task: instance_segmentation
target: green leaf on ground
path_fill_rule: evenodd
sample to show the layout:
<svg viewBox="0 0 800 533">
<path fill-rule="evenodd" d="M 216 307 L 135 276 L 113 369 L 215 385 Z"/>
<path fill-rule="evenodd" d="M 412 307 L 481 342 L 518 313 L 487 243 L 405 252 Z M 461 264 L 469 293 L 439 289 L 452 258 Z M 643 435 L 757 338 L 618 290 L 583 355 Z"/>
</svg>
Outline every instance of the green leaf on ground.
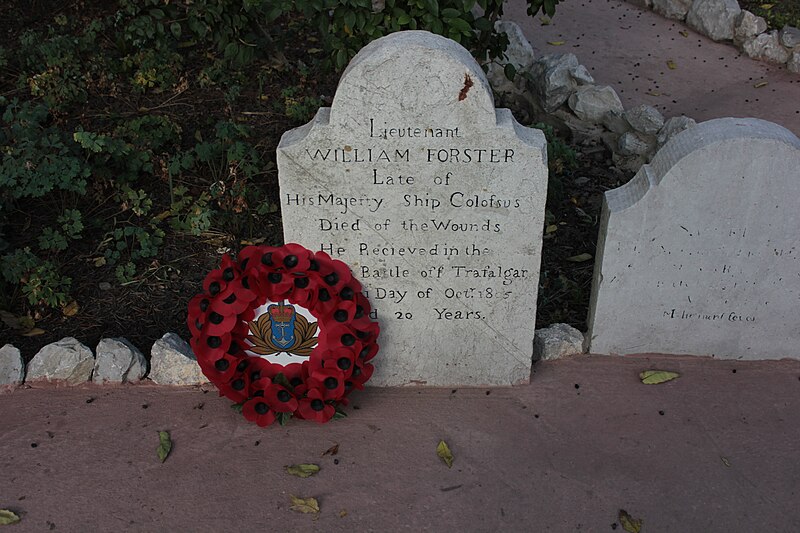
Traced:
<svg viewBox="0 0 800 533">
<path fill-rule="evenodd" d="M 14 524 L 20 521 L 20 517 L 11 511 L 6 509 L 0 509 L 0 525 L 9 525 Z"/>
<path fill-rule="evenodd" d="M 673 380 L 679 377 L 681 375 L 675 372 L 660 370 L 648 370 L 640 373 L 639 376 L 643 384 L 651 385 L 654 384 L 659 384 Z"/>
<path fill-rule="evenodd" d="M 285 468 L 287 473 L 301 478 L 307 478 L 314 475 L 320 471 L 320 467 L 315 464 L 297 464 L 293 465 L 287 466 Z"/>
<path fill-rule="evenodd" d="M 642 529 L 642 519 L 635 519 L 630 516 L 625 510 L 619 509 L 618 519 L 620 524 L 626 532 L 631 533 L 640 533 Z"/>
<path fill-rule="evenodd" d="M 172 448 L 172 442 L 168 431 L 159 431 L 159 445 L 157 449 L 158 457 L 163 464 L 170 453 Z"/>
<path fill-rule="evenodd" d="M 452 468 L 453 463 L 454 459 L 453 455 L 447 444 L 444 440 L 440 440 L 440 441 L 437 447 L 437 454 L 448 467 L 448 468 Z"/>
<path fill-rule="evenodd" d="M 311 514 L 309 513 L 318 514 L 320 511 L 319 504 L 316 498 L 311 497 L 307 498 L 299 498 L 294 496 L 290 496 L 292 504 L 289 508 L 294 511 L 306 514 Z"/>
<path fill-rule="evenodd" d="M 233 410 L 239 413 L 242 413 L 243 405 L 243 403 L 239 403 L 235 404 L 232 404 L 231 407 Z"/>
</svg>

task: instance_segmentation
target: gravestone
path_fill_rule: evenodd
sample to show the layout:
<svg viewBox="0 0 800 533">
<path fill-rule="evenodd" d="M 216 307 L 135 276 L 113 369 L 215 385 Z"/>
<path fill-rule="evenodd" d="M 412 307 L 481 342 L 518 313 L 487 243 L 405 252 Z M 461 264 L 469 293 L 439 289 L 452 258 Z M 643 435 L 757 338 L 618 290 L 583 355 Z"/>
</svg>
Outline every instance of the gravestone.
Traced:
<svg viewBox="0 0 800 533">
<path fill-rule="evenodd" d="M 736 359 L 773 359 L 800 356 L 800 329 L 797 318 L 800 305 L 800 213 L 797 196 L 800 179 L 800 139 L 784 128 L 762 120 L 725 118 L 706 122 L 679 133 L 627 184 L 605 194 L 589 319 L 589 339 L 591 353 L 657 353 L 702 355 Z"/>
<path fill-rule="evenodd" d="M 371 385 L 507 385 L 529 381 L 547 180 L 546 145 L 542 132 L 520 126 L 507 109 L 495 109 L 491 91 L 481 68 L 464 48 L 448 39 L 421 31 L 398 32 L 373 42 L 360 51 L 343 74 L 330 108 L 321 108 L 311 123 L 283 134 L 277 153 L 285 241 L 299 243 L 347 262 L 364 287 L 381 327 L 380 350 Z"/>
</svg>

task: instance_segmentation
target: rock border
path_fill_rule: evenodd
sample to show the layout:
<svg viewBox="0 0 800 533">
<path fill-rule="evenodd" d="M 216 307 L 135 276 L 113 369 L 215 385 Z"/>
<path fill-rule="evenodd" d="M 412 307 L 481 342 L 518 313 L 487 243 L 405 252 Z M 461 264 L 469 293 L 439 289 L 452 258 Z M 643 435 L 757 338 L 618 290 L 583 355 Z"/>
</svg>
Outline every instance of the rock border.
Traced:
<svg viewBox="0 0 800 533">
<path fill-rule="evenodd" d="M 753 59 L 784 65 L 791 73 L 800 74 L 800 29 L 788 25 L 779 30 L 769 31 L 765 19 L 741 8 L 737 0 L 626 0 L 638 7 L 648 9 L 666 18 L 683 22 L 691 29 L 718 42 L 729 42 L 739 49 L 743 54 Z"/>
</svg>

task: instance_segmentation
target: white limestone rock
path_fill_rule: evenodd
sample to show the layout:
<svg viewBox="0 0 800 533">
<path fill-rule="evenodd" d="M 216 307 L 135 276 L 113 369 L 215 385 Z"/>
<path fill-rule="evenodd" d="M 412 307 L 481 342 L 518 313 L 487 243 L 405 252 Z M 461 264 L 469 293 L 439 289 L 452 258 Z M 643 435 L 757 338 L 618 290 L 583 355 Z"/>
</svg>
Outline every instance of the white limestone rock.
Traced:
<svg viewBox="0 0 800 533">
<path fill-rule="evenodd" d="M 787 63 L 787 67 L 790 72 L 796 73 L 800 73 L 800 51 L 795 50 L 792 54 L 789 61 Z"/>
<path fill-rule="evenodd" d="M 793 27 L 789 26 L 785 26 L 779 33 L 780 43 L 784 46 L 790 50 L 794 50 L 800 47 L 800 29 Z"/>
<path fill-rule="evenodd" d="M 533 88 L 539 99 L 540 104 L 544 111 L 550 113 L 554 111 L 568 100 L 570 96 L 579 86 L 591 84 L 595 82 L 586 68 L 578 63 L 577 57 L 573 54 L 549 54 L 536 59 L 531 68 Z"/>
<path fill-rule="evenodd" d="M 664 125 L 658 133 L 657 138 L 657 149 L 659 149 L 667 143 L 672 137 L 685 130 L 696 125 L 696 121 L 688 116 L 681 116 L 673 117 L 667 120 Z"/>
<path fill-rule="evenodd" d="M 109 382 L 116 383 L 140 381 L 144 376 L 147 368 L 147 362 L 142 352 L 126 339 L 122 338 L 105 338 L 100 341 L 96 349 L 96 357 L 92 381 L 98 383 Z"/>
<path fill-rule="evenodd" d="M 658 110 L 651 106 L 647 105 L 641 105 L 627 110 L 622 114 L 626 120 L 634 130 L 649 135 L 655 135 L 664 125 L 664 117 Z"/>
<path fill-rule="evenodd" d="M 581 332 L 568 324 L 559 323 L 546 328 L 535 330 L 533 361 L 549 361 L 584 353 L 584 337 Z"/>
<path fill-rule="evenodd" d="M 624 113 L 617 110 L 609 110 L 604 116 L 601 123 L 610 131 L 617 134 L 621 134 L 631 130 L 631 126 L 628 121 L 624 117 Z"/>
<path fill-rule="evenodd" d="M 733 39 L 735 44 L 741 45 L 745 42 L 754 38 L 758 35 L 765 32 L 768 26 L 764 18 L 757 16 L 746 10 L 742 10 L 740 14 L 736 16 L 734 23 L 734 35 Z"/>
<path fill-rule="evenodd" d="M 580 120 L 596 124 L 602 123 L 604 116 L 611 111 L 616 111 L 622 113 L 624 109 L 620 100 L 614 89 L 609 86 L 580 86 L 569 98 L 569 106 Z"/>
<path fill-rule="evenodd" d="M 684 20 L 694 0 L 653 0 L 653 10 L 665 17 L 676 20 Z"/>
<path fill-rule="evenodd" d="M 25 375 L 25 366 L 20 352 L 17 348 L 10 344 L 5 344 L 0 350 L 0 387 L 9 386 L 14 386 L 23 383 Z"/>
<path fill-rule="evenodd" d="M 786 63 L 790 58 L 790 52 L 780 44 L 779 38 L 777 29 L 767 33 L 763 33 L 752 39 L 745 42 L 742 48 L 747 55 L 752 58 L 780 64 Z"/>
<path fill-rule="evenodd" d="M 621 135 L 618 141 L 618 151 L 621 155 L 630 156 L 638 155 L 645 156 L 653 150 L 656 145 L 656 141 L 655 137 L 635 132 L 626 132 Z"/>
<path fill-rule="evenodd" d="M 200 367 L 188 343 L 183 340 L 175 333 L 166 333 L 163 337 L 155 342 L 151 350 L 149 379 L 158 384 L 169 385 L 193 385 L 208 382 L 207 378 L 203 375 Z"/>
<path fill-rule="evenodd" d="M 633 154 L 635 155 L 624 155 L 619 152 L 616 146 L 617 151 L 612 154 L 612 160 L 615 166 L 622 171 L 633 172 L 638 172 L 641 168 L 641 167 L 647 163 L 647 157 L 644 155 Z"/>
<path fill-rule="evenodd" d="M 568 110 L 564 108 L 560 108 L 549 115 L 559 121 L 570 130 L 571 138 L 572 143 L 582 143 L 590 139 L 599 139 L 604 130 L 601 126 L 581 120 Z"/>
<path fill-rule="evenodd" d="M 535 54 L 532 46 L 516 23 L 509 21 L 496 21 L 495 28 L 497 32 L 505 33 L 510 41 L 505 53 L 506 57 L 490 64 L 488 69 L 487 76 L 492 87 L 497 93 L 509 93 L 518 94 L 526 91 L 525 78 L 519 74 L 513 81 L 508 79 L 504 70 L 505 65 L 512 64 L 518 73 L 526 72 L 530 70 L 535 58 Z"/>
<path fill-rule="evenodd" d="M 690 27 L 716 41 L 732 40 L 734 35 L 734 25 L 736 17 L 741 13 L 737 0 L 695 0 L 687 14 L 686 21 Z"/>
<path fill-rule="evenodd" d="M 95 361 L 91 350 L 74 338 L 68 337 L 54 343 L 48 344 L 41 349 L 28 364 L 27 371 L 27 382 L 44 381 L 50 381 L 63 382 L 70 385 L 76 385 L 90 380 L 94 366 Z"/>
</svg>

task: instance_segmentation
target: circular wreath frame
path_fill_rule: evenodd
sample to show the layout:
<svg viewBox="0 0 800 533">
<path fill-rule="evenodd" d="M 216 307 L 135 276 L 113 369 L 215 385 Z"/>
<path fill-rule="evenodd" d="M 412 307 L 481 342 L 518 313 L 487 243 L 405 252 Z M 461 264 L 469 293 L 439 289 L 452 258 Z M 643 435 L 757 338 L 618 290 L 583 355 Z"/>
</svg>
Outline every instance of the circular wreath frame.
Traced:
<svg viewBox="0 0 800 533">
<path fill-rule="evenodd" d="M 190 299 L 187 323 L 192 336 L 190 343 L 203 373 L 218 389 L 220 394 L 235 402 L 245 417 L 263 427 L 278 420 L 281 424 L 293 416 L 322 423 L 343 414 L 339 407 L 348 403 L 347 397 L 354 389 L 362 389 L 375 369 L 370 362 L 378 352 L 379 324 L 369 318 L 371 305 L 347 265 L 323 252 L 312 252 L 299 244 L 287 244 L 279 247 L 249 246 L 241 251 L 236 262 L 224 254 L 220 267 L 210 272 L 203 282 L 204 292 Z M 304 307 L 316 318 L 320 329 L 317 344 L 303 362 L 281 365 L 246 353 L 252 346 L 249 323 L 254 320 L 256 309 L 268 302 L 284 301 Z"/>
</svg>

